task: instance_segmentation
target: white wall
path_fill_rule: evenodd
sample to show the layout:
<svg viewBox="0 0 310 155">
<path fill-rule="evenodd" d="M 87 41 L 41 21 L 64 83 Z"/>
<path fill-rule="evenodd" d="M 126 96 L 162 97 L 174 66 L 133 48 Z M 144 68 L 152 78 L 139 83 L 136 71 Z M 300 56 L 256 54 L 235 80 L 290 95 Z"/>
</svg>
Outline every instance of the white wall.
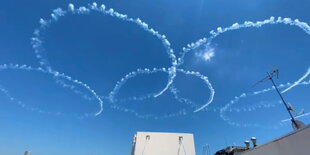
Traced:
<svg viewBox="0 0 310 155">
<path fill-rule="evenodd" d="M 136 135 L 136 141 L 133 147 L 133 155 L 195 155 L 194 139 L 193 134 L 175 133 L 170 133 L 138 132 Z M 180 135 L 182 138 L 182 142 L 180 145 L 179 140 Z M 147 136 L 149 136 L 149 139 L 147 139 Z"/>
<path fill-rule="evenodd" d="M 296 132 L 291 133 L 285 136 L 268 143 L 257 147 L 246 152 L 242 153 L 242 155 L 310 155 L 310 126 L 307 126 L 307 127 L 303 129 Z"/>
</svg>

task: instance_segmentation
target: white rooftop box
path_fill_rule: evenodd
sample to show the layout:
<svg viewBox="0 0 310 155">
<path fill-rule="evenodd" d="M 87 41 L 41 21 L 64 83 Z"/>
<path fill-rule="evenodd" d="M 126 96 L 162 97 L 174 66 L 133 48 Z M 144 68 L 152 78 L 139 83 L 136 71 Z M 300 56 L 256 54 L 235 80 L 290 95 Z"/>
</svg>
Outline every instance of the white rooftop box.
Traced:
<svg viewBox="0 0 310 155">
<path fill-rule="evenodd" d="M 194 139 L 193 134 L 181 133 L 170 133 L 150 132 L 137 132 L 137 133 L 134 137 L 132 151 L 131 155 L 195 155 Z"/>
</svg>

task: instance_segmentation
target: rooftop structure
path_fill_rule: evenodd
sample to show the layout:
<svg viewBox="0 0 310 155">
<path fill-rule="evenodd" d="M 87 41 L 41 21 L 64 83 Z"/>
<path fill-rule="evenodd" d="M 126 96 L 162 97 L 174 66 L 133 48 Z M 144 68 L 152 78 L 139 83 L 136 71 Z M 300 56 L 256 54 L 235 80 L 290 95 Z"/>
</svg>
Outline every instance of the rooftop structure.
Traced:
<svg viewBox="0 0 310 155">
<path fill-rule="evenodd" d="M 137 132 L 134 137 L 133 142 L 132 151 L 131 155 L 173 155 L 171 154 L 178 155 L 195 155 L 195 151 L 194 140 L 193 134 L 183 133 L 170 133 L 150 132 Z"/>
<path fill-rule="evenodd" d="M 255 137 L 252 137 L 251 140 L 253 144 L 253 145 L 252 149 L 250 146 L 250 142 L 249 141 L 245 141 L 246 146 L 245 147 L 235 146 L 231 146 L 216 152 L 215 155 L 232 155 L 236 154 L 241 155 L 309 155 L 310 137 L 310 125 L 305 126 L 305 127 L 295 130 L 292 132 L 288 134 L 276 139 L 266 143 L 262 145 L 257 146 Z"/>
<path fill-rule="evenodd" d="M 309 155 L 310 153 L 309 149 L 310 143 L 310 125 L 307 126 L 298 130 L 296 130 L 288 134 L 274 140 L 262 145 L 255 147 L 244 152 L 240 155 L 259 155 L 263 154 L 282 155 Z"/>
<path fill-rule="evenodd" d="M 31 155 L 31 152 L 29 151 L 27 151 L 23 154 L 26 155 Z"/>
</svg>

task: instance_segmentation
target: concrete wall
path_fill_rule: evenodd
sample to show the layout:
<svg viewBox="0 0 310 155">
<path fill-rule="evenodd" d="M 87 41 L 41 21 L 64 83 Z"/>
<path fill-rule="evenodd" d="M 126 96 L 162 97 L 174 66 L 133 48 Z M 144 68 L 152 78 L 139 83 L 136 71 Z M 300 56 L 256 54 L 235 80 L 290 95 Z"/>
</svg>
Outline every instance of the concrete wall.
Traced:
<svg viewBox="0 0 310 155">
<path fill-rule="evenodd" d="M 135 136 L 135 141 L 133 145 L 132 155 L 195 155 L 194 138 L 192 134 L 176 133 L 166 133 L 142 132 L 138 132 Z M 180 141 L 180 137 L 182 137 L 181 142 Z"/>
<path fill-rule="evenodd" d="M 310 126 L 308 126 L 304 128 L 295 132 L 293 132 L 280 138 L 279 138 L 268 143 L 257 147 L 243 153 L 241 154 L 244 155 L 310 155 Z"/>
</svg>

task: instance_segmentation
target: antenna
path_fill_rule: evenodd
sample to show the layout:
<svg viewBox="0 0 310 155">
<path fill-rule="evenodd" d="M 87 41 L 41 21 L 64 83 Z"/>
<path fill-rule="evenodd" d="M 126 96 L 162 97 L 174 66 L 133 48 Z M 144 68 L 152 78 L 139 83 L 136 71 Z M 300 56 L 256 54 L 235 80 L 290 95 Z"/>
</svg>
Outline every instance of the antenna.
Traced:
<svg viewBox="0 0 310 155">
<path fill-rule="evenodd" d="M 293 116 L 291 112 L 292 108 L 291 106 L 286 103 L 282 95 L 278 89 L 278 88 L 273 79 L 273 77 L 277 76 L 276 77 L 278 78 L 279 73 L 279 69 L 275 68 L 277 69 L 274 69 L 271 73 L 267 72 L 267 76 L 262 79 L 254 84 L 252 87 L 256 86 L 258 84 L 267 81 L 265 80 L 270 80 L 272 83 L 274 87 L 282 101 L 282 102 L 285 106 L 287 111 L 288 111 L 289 115 L 290 115 L 293 126 L 294 129 L 298 129 L 302 127 L 303 126 L 299 126 L 301 125 L 297 123 Z"/>
<path fill-rule="evenodd" d="M 31 152 L 29 151 L 27 151 L 23 154 L 26 155 L 31 155 Z"/>
<path fill-rule="evenodd" d="M 257 82 L 253 85 L 251 86 L 254 87 L 259 84 L 268 80 L 271 80 L 269 79 L 275 76 L 276 76 L 278 80 L 279 74 L 279 69 L 275 68 L 271 73 L 267 72 L 267 76 Z"/>
<path fill-rule="evenodd" d="M 211 155 L 210 151 L 210 147 L 209 144 L 207 144 L 203 146 L 203 150 L 202 155 Z"/>
</svg>

